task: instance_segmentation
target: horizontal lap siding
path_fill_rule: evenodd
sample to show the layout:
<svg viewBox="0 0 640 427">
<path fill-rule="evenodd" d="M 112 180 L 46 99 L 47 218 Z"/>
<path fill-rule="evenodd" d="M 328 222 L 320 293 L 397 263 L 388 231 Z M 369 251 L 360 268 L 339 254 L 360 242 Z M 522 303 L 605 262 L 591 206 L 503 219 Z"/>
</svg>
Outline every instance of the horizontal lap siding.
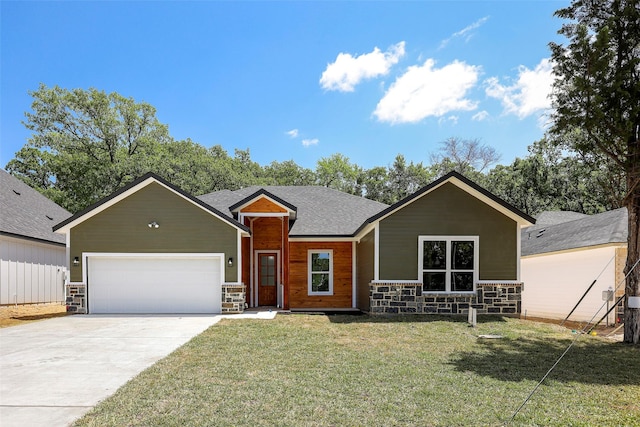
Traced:
<svg viewBox="0 0 640 427">
<path fill-rule="evenodd" d="M 289 287 L 290 308 L 352 308 L 352 242 L 321 243 L 305 242 L 290 242 Z M 308 250 L 320 250 L 323 249 L 333 249 L 333 296 L 308 296 Z"/>
<path fill-rule="evenodd" d="M 447 183 L 411 203 L 380 222 L 380 280 L 418 280 L 418 236 L 455 235 L 479 236 L 480 262 L 479 280 L 517 280 L 517 237 L 519 230 L 517 223 L 453 184 Z"/>
<path fill-rule="evenodd" d="M 357 245 L 357 307 L 361 310 L 368 311 L 370 308 L 370 300 L 369 296 L 370 290 L 370 283 L 374 278 L 374 252 L 375 236 L 373 231 L 363 237 Z"/>
<path fill-rule="evenodd" d="M 83 252 L 146 253 L 224 253 L 226 257 L 237 257 L 237 230 L 229 224 L 187 201 L 159 184 L 152 183 L 71 229 L 71 259 L 77 256 L 80 260 Z M 232 267 L 226 266 L 225 280 L 229 282 L 237 282 L 237 263 Z M 71 282 L 82 282 L 82 268 L 71 266 Z M 149 228 L 147 224 L 154 220 L 161 226 L 156 229 Z"/>
</svg>

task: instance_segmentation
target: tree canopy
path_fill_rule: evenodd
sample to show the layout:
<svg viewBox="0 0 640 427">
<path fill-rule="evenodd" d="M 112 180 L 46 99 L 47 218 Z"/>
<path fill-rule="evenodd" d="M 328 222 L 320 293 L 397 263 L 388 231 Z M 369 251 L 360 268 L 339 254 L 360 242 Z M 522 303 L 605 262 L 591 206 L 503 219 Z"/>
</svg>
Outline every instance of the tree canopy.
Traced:
<svg viewBox="0 0 640 427">
<path fill-rule="evenodd" d="M 640 309 L 630 308 L 627 302 L 632 298 L 640 298 L 640 268 L 633 269 L 640 255 L 640 139 L 640 2 L 636 0 L 573 0 L 571 5 L 556 12 L 557 16 L 566 20 L 558 32 L 567 38 L 566 44 L 550 43 L 555 76 L 553 103 L 554 110 L 551 134 L 555 136 L 560 146 L 567 147 L 594 161 L 600 160 L 616 174 L 624 176 L 624 205 L 628 208 L 629 220 L 628 256 L 625 271 L 627 275 L 626 289 L 624 342 L 640 343 Z"/>
</svg>

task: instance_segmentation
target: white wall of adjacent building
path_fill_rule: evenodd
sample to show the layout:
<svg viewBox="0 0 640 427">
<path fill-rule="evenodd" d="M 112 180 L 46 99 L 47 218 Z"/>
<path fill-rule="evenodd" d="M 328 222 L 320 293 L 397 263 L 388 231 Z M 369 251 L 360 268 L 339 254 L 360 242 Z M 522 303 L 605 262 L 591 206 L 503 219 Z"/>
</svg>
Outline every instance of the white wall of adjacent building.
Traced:
<svg viewBox="0 0 640 427">
<path fill-rule="evenodd" d="M 562 320 L 567 316 L 596 277 L 600 276 L 596 283 L 570 317 L 570 321 L 588 322 L 595 316 L 594 321 L 598 321 L 606 312 L 606 306 L 601 310 L 604 303 L 601 292 L 616 288 L 616 246 L 603 247 L 523 257 L 521 261 L 521 276 L 524 283 L 524 290 L 522 294 L 522 316 Z M 615 320 L 615 309 L 608 318 L 612 324 Z"/>
<path fill-rule="evenodd" d="M 0 305 L 61 302 L 65 301 L 64 283 L 67 270 L 66 263 L 66 251 L 65 247 L 5 236 L 0 235 Z"/>
</svg>

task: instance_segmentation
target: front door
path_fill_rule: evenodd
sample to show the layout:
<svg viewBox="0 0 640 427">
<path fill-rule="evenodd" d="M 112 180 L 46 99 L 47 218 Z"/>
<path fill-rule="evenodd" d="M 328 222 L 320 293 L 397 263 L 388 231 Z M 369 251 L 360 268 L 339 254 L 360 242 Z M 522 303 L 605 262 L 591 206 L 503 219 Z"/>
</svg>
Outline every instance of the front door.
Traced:
<svg viewBox="0 0 640 427">
<path fill-rule="evenodd" d="M 278 268 L 277 259 L 277 253 L 258 253 L 258 270 L 257 274 L 258 288 L 258 306 L 275 306 L 277 303 Z"/>
</svg>

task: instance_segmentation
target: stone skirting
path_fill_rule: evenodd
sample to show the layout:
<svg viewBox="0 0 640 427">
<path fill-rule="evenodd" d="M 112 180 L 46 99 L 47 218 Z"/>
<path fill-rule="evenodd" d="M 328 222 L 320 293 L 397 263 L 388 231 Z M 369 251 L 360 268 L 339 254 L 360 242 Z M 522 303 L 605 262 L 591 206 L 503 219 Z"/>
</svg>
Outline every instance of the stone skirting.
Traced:
<svg viewBox="0 0 640 427">
<path fill-rule="evenodd" d="M 72 313 L 86 314 L 87 310 L 86 299 L 86 285 L 82 283 L 75 283 L 71 284 L 66 284 L 66 311 Z"/>
<path fill-rule="evenodd" d="M 476 309 L 478 314 L 489 314 L 516 315 L 521 313 L 521 295 L 523 284 L 518 282 L 510 283 L 476 283 L 476 292 L 465 294 L 423 293 L 421 282 L 397 282 L 389 281 L 370 283 L 370 314 L 468 314 L 470 308 Z"/>
<path fill-rule="evenodd" d="M 222 284 L 222 314 L 239 313 L 243 313 L 245 306 L 245 301 L 246 293 L 244 284 Z"/>
</svg>

